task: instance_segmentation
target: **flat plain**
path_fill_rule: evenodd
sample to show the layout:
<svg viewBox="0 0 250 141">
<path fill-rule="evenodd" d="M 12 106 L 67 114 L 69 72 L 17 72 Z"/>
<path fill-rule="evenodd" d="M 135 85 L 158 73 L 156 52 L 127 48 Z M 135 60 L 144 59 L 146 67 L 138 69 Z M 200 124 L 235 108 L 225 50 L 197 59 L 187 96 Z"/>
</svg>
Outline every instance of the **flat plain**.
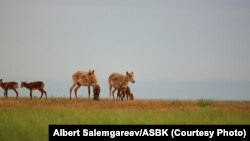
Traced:
<svg viewBox="0 0 250 141">
<path fill-rule="evenodd" d="M 157 99 L 139 99 L 131 101 L 119 101 L 101 98 L 98 102 L 91 99 L 83 98 L 70 100 L 67 98 L 55 98 L 41 99 L 35 98 L 31 100 L 25 97 L 21 97 L 17 100 L 11 97 L 4 99 L 3 96 L 0 100 L 0 140 L 8 141 L 21 140 L 31 141 L 35 140 L 40 141 L 48 140 L 48 125 L 51 124 L 125 124 L 174 124 L 234 124 L 250 124 L 250 101 L 226 101 L 203 99 L 192 100 L 166 99 L 161 100 Z"/>
</svg>

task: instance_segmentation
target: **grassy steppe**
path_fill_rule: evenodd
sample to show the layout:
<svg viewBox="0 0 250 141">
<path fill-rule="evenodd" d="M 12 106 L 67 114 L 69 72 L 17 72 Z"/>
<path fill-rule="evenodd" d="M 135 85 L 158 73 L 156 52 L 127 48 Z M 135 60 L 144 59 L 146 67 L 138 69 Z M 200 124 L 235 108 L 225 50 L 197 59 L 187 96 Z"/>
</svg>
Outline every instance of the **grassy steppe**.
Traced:
<svg viewBox="0 0 250 141">
<path fill-rule="evenodd" d="M 17 100 L 13 98 L 4 99 L 0 98 L 0 141 L 12 141 L 16 140 L 23 141 L 40 141 L 48 140 L 48 125 L 51 124 L 250 124 L 250 101 L 227 101 L 205 100 L 145 100 L 123 101 L 116 101 L 105 99 L 101 99 L 100 101 L 96 101 L 85 99 L 75 99 L 71 100 L 62 98 L 41 99 L 43 100 L 36 99 L 30 100 L 27 98 L 20 98 Z"/>
</svg>

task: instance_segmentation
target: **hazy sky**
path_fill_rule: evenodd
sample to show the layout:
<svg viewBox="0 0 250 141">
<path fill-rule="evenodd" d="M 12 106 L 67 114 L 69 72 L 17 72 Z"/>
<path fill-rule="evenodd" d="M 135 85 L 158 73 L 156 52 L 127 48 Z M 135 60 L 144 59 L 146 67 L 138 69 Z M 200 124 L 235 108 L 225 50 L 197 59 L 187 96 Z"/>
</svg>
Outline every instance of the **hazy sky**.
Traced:
<svg viewBox="0 0 250 141">
<path fill-rule="evenodd" d="M 0 77 L 7 81 L 18 81 L 25 80 L 29 81 L 40 80 L 47 82 L 51 95 L 68 96 L 68 90 L 71 84 L 71 74 L 77 70 L 83 70 L 94 69 L 102 86 L 102 93 L 104 97 L 108 96 L 107 77 L 113 72 L 125 73 L 127 71 L 134 71 L 136 84 L 129 84 L 138 97 L 144 98 L 196 98 L 235 99 L 250 99 L 250 0 L 244 0 L 21 0 L 0 0 Z M 88 96 L 83 89 L 82 95 Z"/>
</svg>

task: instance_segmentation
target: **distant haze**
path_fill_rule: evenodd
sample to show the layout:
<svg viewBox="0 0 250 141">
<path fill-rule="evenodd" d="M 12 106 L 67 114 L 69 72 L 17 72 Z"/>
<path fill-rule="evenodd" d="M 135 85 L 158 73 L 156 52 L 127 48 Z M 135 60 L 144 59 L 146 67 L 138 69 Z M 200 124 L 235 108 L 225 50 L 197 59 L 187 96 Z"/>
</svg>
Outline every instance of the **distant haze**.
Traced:
<svg viewBox="0 0 250 141">
<path fill-rule="evenodd" d="M 109 97 L 107 78 L 113 72 L 123 73 L 134 71 L 136 83 L 129 85 L 136 98 L 175 99 L 198 99 L 203 98 L 233 100 L 250 100 L 250 0 L 244 0 L 117 0 L 0 0 L 0 77 L 5 81 L 29 81 L 44 80 L 48 93 L 48 97 L 69 97 L 69 88 L 72 82 L 71 77 L 74 71 L 94 69 L 101 87 L 101 97 Z M 87 88 L 83 87 L 79 89 L 79 97 L 87 97 Z M 29 90 L 22 88 L 19 96 L 28 96 Z M 0 96 L 4 96 L 1 88 Z M 15 96 L 12 91 L 9 96 Z M 39 91 L 34 94 L 40 96 Z"/>
</svg>

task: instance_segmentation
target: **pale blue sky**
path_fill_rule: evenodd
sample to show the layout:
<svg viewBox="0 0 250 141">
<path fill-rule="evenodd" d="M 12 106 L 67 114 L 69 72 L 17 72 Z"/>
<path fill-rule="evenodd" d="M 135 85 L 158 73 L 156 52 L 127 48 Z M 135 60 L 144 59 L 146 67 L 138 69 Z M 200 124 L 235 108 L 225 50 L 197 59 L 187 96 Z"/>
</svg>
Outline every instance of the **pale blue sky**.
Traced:
<svg viewBox="0 0 250 141">
<path fill-rule="evenodd" d="M 134 71 L 136 83 L 130 85 L 135 96 L 142 98 L 168 98 L 187 99 L 191 98 L 236 99 L 250 99 L 250 0 L 122 0 L 53 0 L 0 0 L 0 77 L 7 81 L 18 81 L 25 80 L 29 81 L 44 80 L 50 96 L 63 96 L 68 97 L 68 90 L 71 84 L 71 74 L 77 70 L 95 69 L 102 89 L 101 96 L 108 97 L 107 79 L 109 74 L 113 72 L 125 73 L 127 71 Z M 79 90 L 79 96 L 87 96 L 85 87 Z M 20 89 L 22 95 L 27 95 L 28 91 Z"/>
</svg>

